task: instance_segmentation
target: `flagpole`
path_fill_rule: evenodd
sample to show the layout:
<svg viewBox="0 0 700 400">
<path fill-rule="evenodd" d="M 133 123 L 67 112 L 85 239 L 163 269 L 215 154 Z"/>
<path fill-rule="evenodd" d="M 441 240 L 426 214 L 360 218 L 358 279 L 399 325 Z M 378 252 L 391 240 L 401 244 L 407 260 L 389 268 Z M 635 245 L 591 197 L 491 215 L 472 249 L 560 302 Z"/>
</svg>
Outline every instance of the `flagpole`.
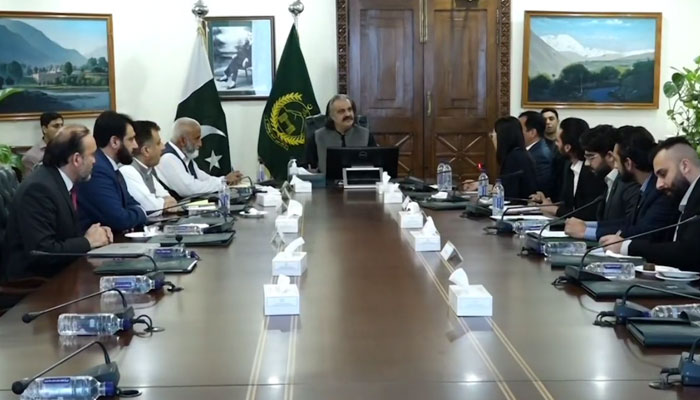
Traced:
<svg viewBox="0 0 700 400">
<path fill-rule="evenodd" d="M 288 11 L 293 15 L 294 19 L 294 24 L 298 31 L 298 17 L 304 10 L 304 4 L 300 1 L 302 0 L 296 0 L 288 6 Z"/>
<path fill-rule="evenodd" d="M 201 35 L 202 40 L 203 40 L 206 48 L 206 33 L 204 27 L 204 19 L 209 11 L 208 7 L 203 0 L 197 0 L 193 6 L 191 11 L 196 18 L 198 31 Z"/>
</svg>

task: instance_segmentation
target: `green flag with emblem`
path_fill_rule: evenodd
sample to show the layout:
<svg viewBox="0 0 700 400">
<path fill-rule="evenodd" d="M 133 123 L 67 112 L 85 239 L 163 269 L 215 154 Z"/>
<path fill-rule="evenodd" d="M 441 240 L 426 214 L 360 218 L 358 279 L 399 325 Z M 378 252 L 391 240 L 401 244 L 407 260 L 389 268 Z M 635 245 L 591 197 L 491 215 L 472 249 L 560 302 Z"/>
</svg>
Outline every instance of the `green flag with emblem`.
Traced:
<svg viewBox="0 0 700 400">
<path fill-rule="evenodd" d="M 296 28 L 293 24 L 291 29 L 278 66 L 276 76 L 261 120 L 258 144 L 258 155 L 275 180 L 283 180 L 287 178 L 287 166 L 289 159 L 294 158 L 298 160 L 303 158 L 307 135 L 305 121 L 306 117 L 320 113 L 300 46 Z"/>
</svg>

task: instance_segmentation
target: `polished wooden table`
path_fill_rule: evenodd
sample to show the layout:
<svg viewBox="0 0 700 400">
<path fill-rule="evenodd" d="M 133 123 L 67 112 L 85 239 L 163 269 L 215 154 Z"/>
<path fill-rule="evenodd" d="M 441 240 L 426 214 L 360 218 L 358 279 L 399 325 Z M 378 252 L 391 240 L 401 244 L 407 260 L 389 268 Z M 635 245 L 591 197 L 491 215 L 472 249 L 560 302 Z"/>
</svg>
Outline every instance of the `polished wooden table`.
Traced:
<svg viewBox="0 0 700 400">
<path fill-rule="evenodd" d="M 137 307 L 167 331 L 144 337 L 126 333 L 105 341 L 122 374 L 120 387 L 142 389 L 142 399 L 505 399 L 699 399 L 700 389 L 684 388 L 660 392 L 648 387 L 648 382 L 657 378 L 660 368 L 676 366 L 682 349 L 643 350 L 622 328 L 604 328 L 591 325 L 598 311 L 611 309 L 611 303 L 595 302 L 577 288 L 557 289 L 549 284 L 560 274 L 541 261 L 518 256 L 519 244 L 515 238 L 487 236 L 481 230 L 488 223 L 461 219 L 458 212 L 431 212 L 444 241 L 451 240 L 462 253 L 471 282 L 484 284 L 494 297 L 493 318 L 456 318 L 446 302 L 451 268 L 435 253 L 415 253 L 397 222 L 399 205 L 382 205 L 372 193 L 327 190 L 296 198 L 306 204 L 302 228 L 309 269 L 299 280 L 302 313 L 297 317 L 263 317 L 262 285 L 271 282 L 273 215 L 260 220 L 238 220 L 236 240 L 227 248 L 199 248 L 202 259 L 193 274 L 172 278 L 186 289 L 181 293 L 160 295 Z M 26 325 L 20 321 L 20 316 L 98 290 L 98 278 L 84 260 L 71 266 L 0 319 L 0 389 L 0 400 L 17 398 L 7 390 L 14 380 L 31 375 L 90 340 L 60 340 L 56 332 L 57 311 Z M 94 348 L 60 368 L 53 374 L 74 374 L 101 362 L 101 353 Z M 67 308 L 75 313 L 100 311 L 99 298 Z"/>
</svg>

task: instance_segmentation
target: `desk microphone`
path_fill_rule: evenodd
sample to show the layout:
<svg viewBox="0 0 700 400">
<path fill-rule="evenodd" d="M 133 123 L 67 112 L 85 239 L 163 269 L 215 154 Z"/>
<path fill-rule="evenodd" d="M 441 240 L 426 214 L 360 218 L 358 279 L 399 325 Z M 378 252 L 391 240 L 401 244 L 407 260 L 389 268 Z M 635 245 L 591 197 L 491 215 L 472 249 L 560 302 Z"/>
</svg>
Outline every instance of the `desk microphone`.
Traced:
<svg viewBox="0 0 700 400">
<path fill-rule="evenodd" d="M 611 245 L 621 243 L 625 241 L 634 239 L 661 231 L 673 228 L 684 224 L 700 220 L 700 215 L 694 215 L 689 217 L 684 220 L 662 227 L 639 233 L 626 238 L 621 239 L 604 245 L 599 245 L 592 247 L 585 252 L 582 257 L 579 266 L 582 270 L 585 258 L 591 251 Z"/>
<path fill-rule="evenodd" d="M 650 382 L 650 387 L 657 389 L 668 389 L 673 387 L 673 382 L 669 382 L 669 376 L 676 375 L 680 376 L 680 383 L 684 386 L 700 386 L 700 360 L 696 360 L 695 356 L 699 353 L 698 350 L 700 346 L 700 337 L 693 342 L 693 344 L 689 352 L 683 352 L 682 354 L 677 368 L 663 368 L 660 373 L 660 382 Z"/>
<path fill-rule="evenodd" d="M 111 362 L 108 352 L 104 345 L 99 341 L 93 341 L 82 347 L 30 378 L 23 379 L 13 382 L 11 388 L 13 393 L 20 396 L 29 386 L 32 382 L 81 353 L 88 348 L 94 345 L 98 345 L 102 350 L 104 357 L 104 364 L 91 368 L 80 374 L 82 376 L 92 376 L 98 381 L 104 383 L 111 383 L 112 390 L 115 390 L 120 380 L 120 373 L 116 362 Z"/>
<path fill-rule="evenodd" d="M 627 301 L 627 297 L 633 288 L 639 288 L 694 300 L 700 300 L 700 297 L 695 296 L 642 284 L 631 284 L 624 293 L 621 299 L 616 299 L 613 311 L 604 311 L 599 313 L 596 317 L 594 325 L 601 326 L 612 326 L 615 324 L 624 324 L 628 318 L 641 317 L 648 317 L 651 310 L 637 303 Z M 608 317 L 615 317 L 615 323 L 603 319 Z"/>
<path fill-rule="evenodd" d="M 513 233 L 513 224 L 504 220 L 505 215 L 509 211 L 523 209 L 540 208 L 552 206 L 557 206 L 563 204 L 563 202 L 559 202 L 547 205 L 519 206 L 510 207 L 506 207 L 501 215 L 500 219 L 496 223 L 495 225 L 484 228 L 484 230 L 488 233 L 495 230 L 495 233 L 500 235 L 505 234 L 509 234 Z"/>
<path fill-rule="evenodd" d="M 121 316 L 133 317 L 134 311 L 132 307 L 128 306 L 125 296 L 121 290 L 114 288 L 104 290 L 99 291 L 65 303 L 41 311 L 25 313 L 21 318 L 24 323 L 30 323 L 37 318 L 45 314 L 56 310 L 82 301 L 91 298 L 95 297 L 108 292 L 116 292 L 120 295 L 124 309 L 121 313 L 114 313 L 124 320 L 125 318 Z"/>
<path fill-rule="evenodd" d="M 562 221 L 580 211 L 588 208 L 592 206 L 597 204 L 605 199 L 605 194 L 602 194 L 590 202 L 567 213 L 557 218 L 550 221 L 541 228 L 538 235 L 541 240 L 543 231 L 548 227 L 555 223 L 561 222 Z"/>
<path fill-rule="evenodd" d="M 184 288 L 176 286 L 173 282 L 165 280 L 165 274 L 161 271 L 159 271 L 156 261 L 152 256 L 144 253 L 68 253 L 48 252 L 36 250 L 33 250 L 29 253 L 34 256 L 54 256 L 77 257 L 82 257 L 102 259 L 129 259 L 148 258 L 153 265 L 153 271 L 146 273 L 153 281 L 162 281 L 164 286 L 168 286 L 168 291 L 173 292 L 181 291 Z M 179 242 L 183 239 L 179 234 L 180 239 Z"/>
</svg>

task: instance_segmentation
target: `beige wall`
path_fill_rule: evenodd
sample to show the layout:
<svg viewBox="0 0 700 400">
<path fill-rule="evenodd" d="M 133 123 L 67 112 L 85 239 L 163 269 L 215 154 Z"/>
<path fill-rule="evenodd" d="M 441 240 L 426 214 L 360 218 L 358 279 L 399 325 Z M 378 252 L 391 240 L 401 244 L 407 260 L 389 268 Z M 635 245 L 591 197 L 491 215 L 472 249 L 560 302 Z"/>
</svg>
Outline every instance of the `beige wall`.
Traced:
<svg viewBox="0 0 700 400">
<path fill-rule="evenodd" d="M 113 13 L 116 74 L 117 109 L 139 119 L 152 119 L 162 127 L 167 138 L 182 90 L 195 34 L 194 19 L 190 12 L 194 0 L 128 0 L 114 1 L 74 0 L 68 1 L 40 0 L 0 0 L 0 10 L 105 13 Z M 511 109 L 514 114 L 521 111 L 521 79 L 523 32 L 523 14 L 525 10 L 614 11 L 663 12 L 662 81 L 669 79 L 672 66 L 688 65 L 700 52 L 700 24 L 696 19 L 700 14 L 700 0 L 591 0 L 585 1 L 513 0 L 512 4 Z M 307 10 L 302 15 L 299 28 L 301 44 L 321 109 L 337 87 L 336 67 L 335 0 L 303 0 Z M 261 101 L 247 102 L 223 102 L 227 117 L 233 163 L 249 175 L 255 173 L 257 155 L 257 139 L 260 119 L 265 103 Z M 279 59 L 292 21 L 286 7 L 292 0 L 259 0 L 255 1 L 207 0 L 211 16 L 275 15 L 277 59 Z M 594 124 L 602 123 L 646 125 L 658 138 L 676 132 L 664 115 L 668 103 L 662 97 L 659 110 L 620 111 L 562 110 L 562 116 L 579 116 Z M 0 142 L 15 145 L 30 145 L 39 140 L 40 134 L 37 122 L 0 122 Z M 92 127 L 93 120 L 81 120 L 88 126 Z"/>
</svg>

